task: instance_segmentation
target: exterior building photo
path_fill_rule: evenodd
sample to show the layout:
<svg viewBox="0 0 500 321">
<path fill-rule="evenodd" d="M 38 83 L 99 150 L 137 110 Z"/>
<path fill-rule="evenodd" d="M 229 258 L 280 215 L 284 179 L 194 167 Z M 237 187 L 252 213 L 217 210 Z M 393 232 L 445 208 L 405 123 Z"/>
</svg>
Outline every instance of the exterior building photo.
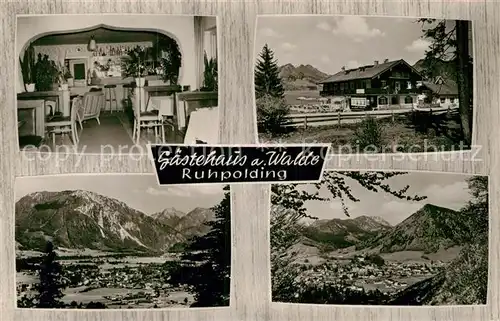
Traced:
<svg viewBox="0 0 500 321">
<path fill-rule="evenodd" d="M 144 145 L 150 142 L 216 142 L 219 128 L 217 101 L 217 28 L 216 17 L 207 16 L 135 15 L 47 15 L 43 16 L 19 16 L 17 22 L 17 35 L 16 42 L 18 71 L 17 104 L 20 148 L 48 146 L 51 150 L 61 145 L 96 152 L 104 145 L 115 147 L 122 146 Z M 204 127 L 200 128 L 200 120 L 204 120 Z"/>
<path fill-rule="evenodd" d="M 351 108 L 382 108 L 395 105 L 403 107 L 410 107 L 417 102 L 418 89 L 417 84 L 422 81 L 422 77 L 415 69 L 402 59 L 401 60 L 391 61 L 386 59 L 381 63 L 376 61 L 371 65 L 366 65 L 353 69 L 347 69 L 343 66 L 341 71 L 320 82 L 323 86 L 323 90 L 319 94 L 324 97 L 330 96 L 337 97 L 343 97 L 349 99 Z"/>
<path fill-rule="evenodd" d="M 474 57 L 471 21 L 424 18 L 406 18 L 363 16 L 305 16 L 260 16 L 257 21 L 254 78 L 259 141 L 267 143 L 329 143 L 334 148 L 329 151 L 340 154 L 414 152 L 470 150 L 472 144 L 472 132 L 474 101 L 473 81 Z"/>
<path fill-rule="evenodd" d="M 439 105 L 440 107 L 453 108 L 458 108 L 459 104 L 458 97 L 458 88 L 456 82 L 450 79 L 445 79 L 440 76 L 433 81 L 423 81 L 420 88 L 420 92 L 422 93 L 422 100 L 427 103 L 431 103 L 435 105 Z"/>
</svg>

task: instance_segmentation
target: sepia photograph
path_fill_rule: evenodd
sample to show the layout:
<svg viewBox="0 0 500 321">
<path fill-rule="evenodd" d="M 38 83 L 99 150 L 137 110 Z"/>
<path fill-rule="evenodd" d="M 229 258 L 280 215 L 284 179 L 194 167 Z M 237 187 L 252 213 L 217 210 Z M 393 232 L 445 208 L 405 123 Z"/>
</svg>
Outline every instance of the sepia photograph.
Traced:
<svg viewBox="0 0 500 321">
<path fill-rule="evenodd" d="M 128 152 L 145 153 L 145 146 L 149 143 L 218 143 L 219 121 L 218 107 L 217 26 L 216 16 L 125 15 L 25 15 L 17 17 L 16 51 L 17 79 L 17 109 L 19 150 L 52 152 L 57 151 L 72 151 L 94 153 Z"/>
<path fill-rule="evenodd" d="M 158 187 L 154 175 L 127 175 L 72 175 L 21 177 L 16 179 L 15 236 L 17 307 L 49 309 L 152 309 L 218 307 L 229 306 L 231 248 L 230 187 L 221 185 Z"/>
<path fill-rule="evenodd" d="M 356 16 L 262 16 L 258 17 L 254 55 L 255 59 L 254 78 L 259 141 L 263 143 L 330 143 L 335 154 L 459 151 L 471 149 L 473 114 L 473 56 L 472 25 L 471 21 L 421 18 L 372 17 Z"/>
<path fill-rule="evenodd" d="M 270 218 L 272 301 L 288 303 L 353 305 L 416 306 L 485 305 L 487 301 L 488 283 L 488 242 L 489 238 L 488 177 L 459 174 L 420 172 L 345 172 L 327 171 L 319 184 L 271 185 L 271 213 Z"/>
</svg>

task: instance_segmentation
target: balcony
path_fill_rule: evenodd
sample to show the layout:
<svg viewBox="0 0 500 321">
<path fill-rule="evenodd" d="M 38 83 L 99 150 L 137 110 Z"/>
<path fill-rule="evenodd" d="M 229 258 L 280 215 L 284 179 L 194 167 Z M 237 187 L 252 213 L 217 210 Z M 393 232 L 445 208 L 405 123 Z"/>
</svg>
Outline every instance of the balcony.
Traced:
<svg viewBox="0 0 500 321">
<path fill-rule="evenodd" d="M 367 88 L 365 89 L 355 89 L 333 90 L 326 90 L 320 91 L 320 96 L 324 97 L 325 96 L 347 96 L 354 95 L 352 96 L 361 95 L 393 95 L 400 94 L 398 95 L 405 94 L 417 94 L 417 88 L 407 89 L 400 89 L 399 91 L 382 89 L 383 88 Z"/>
</svg>

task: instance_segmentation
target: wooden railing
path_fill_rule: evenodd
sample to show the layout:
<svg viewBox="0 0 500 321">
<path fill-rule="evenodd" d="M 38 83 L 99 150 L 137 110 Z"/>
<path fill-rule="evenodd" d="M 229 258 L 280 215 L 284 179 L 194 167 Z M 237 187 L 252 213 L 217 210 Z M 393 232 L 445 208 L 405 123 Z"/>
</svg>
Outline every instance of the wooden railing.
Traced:
<svg viewBox="0 0 500 321">
<path fill-rule="evenodd" d="M 413 112 L 428 112 L 434 115 L 450 112 L 457 112 L 456 108 L 451 110 L 442 108 L 431 111 L 432 110 L 417 110 L 404 108 L 406 109 L 379 110 L 371 111 L 349 112 L 314 113 L 308 113 L 292 114 L 287 116 L 288 123 L 284 126 L 289 127 L 301 127 L 305 128 L 313 126 L 336 125 L 334 124 L 341 125 L 342 124 L 359 122 L 368 117 L 373 117 L 378 119 L 391 117 L 393 121 L 396 116 L 409 114 Z"/>
</svg>

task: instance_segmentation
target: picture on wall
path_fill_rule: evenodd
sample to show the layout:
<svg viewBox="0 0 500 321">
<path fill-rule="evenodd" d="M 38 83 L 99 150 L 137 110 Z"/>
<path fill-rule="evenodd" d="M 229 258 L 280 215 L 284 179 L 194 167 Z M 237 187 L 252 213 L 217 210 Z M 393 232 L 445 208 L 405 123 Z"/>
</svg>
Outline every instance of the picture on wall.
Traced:
<svg viewBox="0 0 500 321">
<path fill-rule="evenodd" d="M 348 16 L 259 16 L 257 21 L 255 51 L 255 93 L 259 140 L 263 143 L 330 143 L 335 154 L 428 152 L 470 150 L 472 142 L 473 104 L 473 46 L 471 21 L 415 18 Z"/>
<path fill-rule="evenodd" d="M 271 192 L 270 239 L 271 257 L 272 302 L 344 305 L 424 306 L 464 305 L 483 305 L 487 304 L 488 276 L 488 244 L 489 222 L 487 177 L 458 174 L 418 172 L 343 172 L 327 171 L 320 184 L 272 185 Z"/>
<path fill-rule="evenodd" d="M 218 184 L 207 186 L 158 186 L 154 175 L 101 175 L 20 177 L 16 180 L 15 227 L 17 308 L 65 309 L 147 309 L 217 307 L 229 306 L 231 250 L 231 216 L 229 188 Z"/>
<path fill-rule="evenodd" d="M 17 87 L 17 110 L 19 147 L 22 151 L 111 153 L 121 148 L 121 152 L 145 153 L 147 143 L 217 143 L 219 129 L 218 104 L 217 49 L 217 20 L 215 16 L 161 15 L 22 15 L 17 17 L 16 45 Z"/>
</svg>

